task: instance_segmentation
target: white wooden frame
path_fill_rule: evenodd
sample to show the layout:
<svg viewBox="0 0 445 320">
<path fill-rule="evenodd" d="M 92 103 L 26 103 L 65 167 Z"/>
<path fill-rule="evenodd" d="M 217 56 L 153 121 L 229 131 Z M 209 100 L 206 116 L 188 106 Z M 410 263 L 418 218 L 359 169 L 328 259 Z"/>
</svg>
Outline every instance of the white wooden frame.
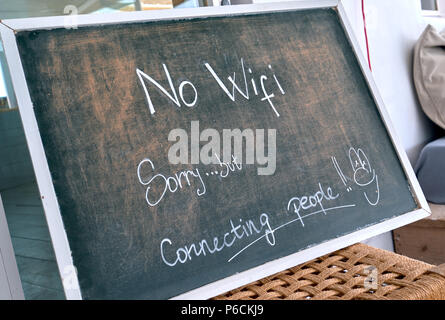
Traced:
<svg viewBox="0 0 445 320">
<path fill-rule="evenodd" d="M 363 55 L 349 23 L 342 2 L 335 0 L 303 1 L 201 8 L 166 10 L 147 12 L 117 13 L 96 15 L 81 15 L 77 17 L 77 27 L 96 25 L 117 24 L 138 22 L 239 15 L 321 8 L 336 8 L 374 98 L 410 185 L 411 190 L 418 205 L 418 209 L 344 236 L 326 242 L 304 250 L 206 285 L 173 298 L 176 299 L 206 299 L 309 260 L 424 218 L 430 214 L 430 210 L 405 152 L 397 137 L 389 116 L 369 70 L 367 62 Z M 17 98 L 23 124 L 53 244 L 60 273 L 63 280 L 65 293 L 68 299 L 81 299 L 81 292 L 77 284 L 77 277 L 65 272 L 72 269 L 73 260 L 60 212 L 44 150 L 32 105 L 15 38 L 15 32 L 41 29 L 64 28 L 64 16 L 61 17 L 53 17 L 5 20 L 0 23 L 0 33 L 3 43 Z"/>
<path fill-rule="evenodd" d="M 3 205 L 1 197 L 0 198 L 0 299 L 13 300 L 24 300 L 24 295 L 18 270 L 10 235 Z"/>
<path fill-rule="evenodd" d="M 445 17 L 445 0 L 436 0 L 437 8 L 438 6 L 437 10 L 422 10 L 422 14 L 425 16 L 430 17 Z"/>
</svg>

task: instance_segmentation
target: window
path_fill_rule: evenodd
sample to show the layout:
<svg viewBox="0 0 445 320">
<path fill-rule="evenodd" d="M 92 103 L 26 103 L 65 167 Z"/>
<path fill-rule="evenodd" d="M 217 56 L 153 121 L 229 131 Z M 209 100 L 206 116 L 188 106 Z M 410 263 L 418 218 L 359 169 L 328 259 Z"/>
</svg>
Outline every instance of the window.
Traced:
<svg viewBox="0 0 445 320">
<path fill-rule="evenodd" d="M 427 16 L 445 16 L 445 0 L 421 0 L 421 6 L 423 14 Z"/>
<path fill-rule="evenodd" d="M 3 75 L 2 68 L 2 61 L 5 59 L 2 59 L 3 51 L 0 42 L 0 109 L 8 107 L 6 89 L 6 87 Z"/>
<path fill-rule="evenodd" d="M 437 11 L 438 11 L 437 1 L 435 0 L 422 0 L 421 2 L 422 6 L 422 10 Z"/>
<path fill-rule="evenodd" d="M 15 95 L 12 89 L 12 84 L 10 76 L 6 63 L 6 58 L 0 41 L 0 109 L 7 108 L 14 108 L 18 106 L 16 100 Z"/>
<path fill-rule="evenodd" d="M 6 89 L 4 83 L 3 77 L 1 71 L 0 73 L 0 108 L 4 108 L 7 106 Z"/>
</svg>

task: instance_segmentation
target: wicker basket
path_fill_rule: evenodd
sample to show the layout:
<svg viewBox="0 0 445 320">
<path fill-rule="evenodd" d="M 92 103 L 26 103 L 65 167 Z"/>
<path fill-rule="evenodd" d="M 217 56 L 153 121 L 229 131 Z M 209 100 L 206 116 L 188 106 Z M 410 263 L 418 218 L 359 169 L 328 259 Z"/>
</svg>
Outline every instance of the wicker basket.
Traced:
<svg viewBox="0 0 445 320">
<path fill-rule="evenodd" d="M 252 283 L 214 298 L 216 300 L 260 300 L 283 299 L 295 300 L 314 299 L 330 299 L 349 300 L 353 299 L 368 300 L 389 300 L 393 299 L 426 300 L 440 300 L 445 299 L 445 266 L 438 267 L 422 262 L 362 244 L 357 244 L 346 248 Z"/>
</svg>

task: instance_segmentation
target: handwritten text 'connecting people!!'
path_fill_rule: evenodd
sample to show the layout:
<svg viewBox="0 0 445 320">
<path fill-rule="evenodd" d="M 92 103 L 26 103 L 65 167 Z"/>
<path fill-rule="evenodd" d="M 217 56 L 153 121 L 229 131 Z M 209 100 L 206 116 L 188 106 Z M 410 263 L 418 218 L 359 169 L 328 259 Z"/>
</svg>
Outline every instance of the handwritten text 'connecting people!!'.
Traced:
<svg viewBox="0 0 445 320">
<path fill-rule="evenodd" d="M 365 205 L 377 206 L 380 200 L 380 190 L 378 176 L 363 148 L 350 147 L 346 158 L 339 162 L 344 166 L 340 166 L 336 156 L 329 157 L 340 180 L 335 186 L 344 186 L 344 192 L 334 191 L 334 186 L 325 186 L 320 182 L 315 183 L 313 187 L 306 186 L 307 192 L 297 195 L 289 195 L 287 203 L 283 204 L 283 212 L 290 217 L 286 222 L 274 223 L 277 212 L 259 212 L 257 217 L 247 219 L 228 217 L 226 232 L 191 243 L 184 239 L 173 239 L 166 237 L 160 241 L 160 253 L 163 263 L 170 267 L 189 262 L 200 257 L 216 254 L 223 251 L 229 253 L 228 263 L 234 260 L 251 247 L 262 240 L 273 248 L 277 243 L 276 233 L 280 230 L 296 223 L 305 228 L 307 218 L 319 215 L 325 216 L 334 211 L 342 211 L 356 207 L 358 203 L 347 203 L 344 196 L 351 192 L 360 192 Z M 158 170 L 153 160 L 148 157 L 142 160 L 137 167 L 137 175 L 139 182 L 145 189 L 145 200 L 149 207 L 155 207 L 185 189 L 194 188 L 194 195 L 199 198 L 207 196 L 209 182 L 222 183 L 245 169 L 242 149 L 244 139 L 246 143 L 246 164 L 256 163 L 267 166 L 259 171 L 258 175 L 269 175 L 275 173 L 276 157 L 276 129 L 268 129 L 268 154 L 265 154 L 265 129 L 223 130 L 222 139 L 216 130 L 209 128 L 200 133 L 198 121 L 191 121 L 190 141 L 187 131 L 182 128 L 173 129 L 169 134 L 168 141 L 177 141 L 169 150 L 168 158 L 171 164 L 188 164 L 188 169 L 169 174 Z M 238 78 L 236 72 L 222 77 L 209 62 L 203 62 L 203 68 L 213 82 L 215 90 L 221 90 L 230 101 L 235 102 L 237 98 L 247 100 L 256 95 L 272 111 L 270 116 L 280 118 L 280 112 L 276 105 L 276 94 L 286 95 L 285 91 L 271 64 L 266 65 L 266 74 L 255 75 L 251 67 L 247 66 L 241 57 L 238 67 Z M 162 67 L 169 86 L 165 86 L 141 70 L 136 68 L 136 73 L 144 92 L 150 115 L 154 116 L 156 112 L 150 93 L 154 89 L 179 108 L 183 106 L 190 108 L 197 107 L 199 100 L 199 86 L 186 79 L 175 85 L 167 65 L 163 63 Z M 199 164 L 214 165 L 208 170 L 192 166 Z M 220 141 L 223 142 L 224 155 L 220 154 Z M 236 245 L 237 249 L 232 252 L 228 249 Z M 203 142 L 211 141 L 201 148 L 199 146 Z M 232 153 L 232 139 L 235 143 Z M 273 86 L 274 92 L 270 91 Z"/>
<path fill-rule="evenodd" d="M 176 248 L 171 238 L 163 238 L 160 244 L 161 259 L 168 266 L 173 267 L 178 264 L 184 264 L 201 256 L 211 255 L 227 250 L 239 242 L 242 247 L 229 258 L 228 262 L 232 261 L 252 246 L 262 240 L 272 247 L 276 245 L 276 232 L 298 222 L 304 229 L 306 219 L 318 215 L 327 215 L 332 212 L 354 208 L 358 205 L 354 203 L 340 203 L 344 194 L 334 191 L 331 186 L 325 187 L 321 183 L 317 183 L 315 190 L 307 194 L 290 197 L 283 209 L 289 215 L 290 220 L 277 226 L 273 226 L 271 217 L 276 215 L 266 212 L 259 214 L 258 219 L 228 219 L 228 232 L 210 239 L 203 239 L 195 243 L 187 244 Z M 349 148 L 348 159 L 351 168 L 345 170 L 351 177 L 344 175 L 335 157 L 331 157 L 335 169 L 340 177 L 341 183 L 345 184 L 347 193 L 351 192 L 355 189 L 362 194 L 368 205 L 377 206 L 380 200 L 380 189 L 377 175 L 364 151 L 360 148 Z"/>
</svg>

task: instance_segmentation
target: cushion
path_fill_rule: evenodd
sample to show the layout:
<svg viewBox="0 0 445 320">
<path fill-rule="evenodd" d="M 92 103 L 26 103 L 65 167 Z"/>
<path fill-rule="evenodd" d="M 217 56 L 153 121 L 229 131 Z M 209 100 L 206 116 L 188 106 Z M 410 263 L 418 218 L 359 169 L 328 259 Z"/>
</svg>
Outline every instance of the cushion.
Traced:
<svg viewBox="0 0 445 320">
<path fill-rule="evenodd" d="M 427 144 L 424 148 L 421 153 L 415 169 L 419 182 L 427 200 L 430 202 L 438 204 L 445 204 L 445 137 Z"/>
<path fill-rule="evenodd" d="M 421 36 L 416 45 L 414 55 L 414 81 L 421 106 L 426 115 L 435 123 L 439 126 L 445 129 L 445 33 L 440 33 L 433 28 L 430 24 Z"/>
</svg>

